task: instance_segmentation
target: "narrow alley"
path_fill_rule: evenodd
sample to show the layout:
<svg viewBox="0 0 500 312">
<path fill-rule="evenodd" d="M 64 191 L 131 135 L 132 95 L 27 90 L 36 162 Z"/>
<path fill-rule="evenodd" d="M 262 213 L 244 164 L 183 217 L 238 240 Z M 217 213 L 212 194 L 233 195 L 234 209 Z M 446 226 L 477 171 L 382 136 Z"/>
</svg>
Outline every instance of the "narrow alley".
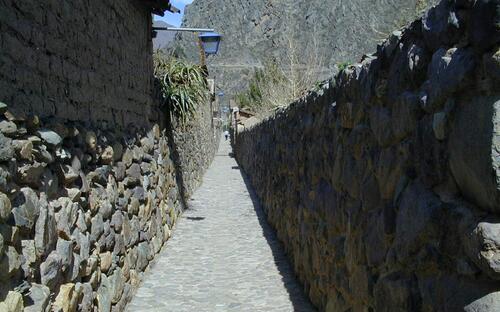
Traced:
<svg viewBox="0 0 500 312">
<path fill-rule="evenodd" d="M 228 141 L 222 141 L 214 161 L 204 177 L 203 184 L 195 193 L 171 237 L 160 254 L 146 273 L 142 284 L 128 307 L 128 311 L 263 311 L 314 311 L 300 285 L 296 280 L 292 269 L 273 231 L 267 223 L 263 212 L 235 160 L 230 156 L 231 148 Z"/>
</svg>

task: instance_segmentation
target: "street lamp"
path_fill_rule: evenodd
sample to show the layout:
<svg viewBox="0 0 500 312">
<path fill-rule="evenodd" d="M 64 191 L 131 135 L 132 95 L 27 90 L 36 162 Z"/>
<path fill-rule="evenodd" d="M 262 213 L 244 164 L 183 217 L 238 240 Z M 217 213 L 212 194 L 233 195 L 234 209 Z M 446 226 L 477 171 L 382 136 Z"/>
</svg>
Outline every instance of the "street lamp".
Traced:
<svg viewBox="0 0 500 312">
<path fill-rule="evenodd" d="M 203 33 L 202 33 L 198 36 L 201 42 L 204 51 L 206 55 L 212 55 L 217 54 L 222 36 L 220 34 L 213 32 L 205 32 Z"/>
</svg>

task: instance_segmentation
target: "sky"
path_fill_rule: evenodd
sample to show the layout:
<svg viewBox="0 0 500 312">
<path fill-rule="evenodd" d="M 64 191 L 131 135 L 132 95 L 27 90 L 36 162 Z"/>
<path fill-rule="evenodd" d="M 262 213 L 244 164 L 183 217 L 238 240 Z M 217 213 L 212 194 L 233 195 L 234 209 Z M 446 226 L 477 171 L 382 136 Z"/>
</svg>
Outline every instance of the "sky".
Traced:
<svg viewBox="0 0 500 312">
<path fill-rule="evenodd" d="M 177 8 L 181 10 L 181 13 L 174 14 L 169 12 L 165 12 L 165 17 L 155 16 L 155 20 L 160 20 L 164 21 L 173 26 L 178 27 L 181 25 L 182 18 L 184 14 L 184 9 L 186 5 L 191 3 L 194 1 L 192 0 L 171 0 L 170 2 Z"/>
</svg>

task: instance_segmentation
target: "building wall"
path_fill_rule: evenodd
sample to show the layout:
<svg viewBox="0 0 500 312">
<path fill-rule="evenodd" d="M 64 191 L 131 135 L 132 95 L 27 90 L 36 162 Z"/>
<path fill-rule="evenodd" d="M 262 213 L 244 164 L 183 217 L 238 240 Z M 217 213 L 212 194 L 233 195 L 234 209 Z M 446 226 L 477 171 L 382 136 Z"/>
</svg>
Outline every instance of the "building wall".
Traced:
<svg viewBox="0 0 500 312">
<path fill-rule="evenodd" d="M 500 311 L 499 273 L 500 167 L 500 111 L 499 4 L 494 1 L 443 1 L 401 32 L 396 32 L 361 63 L 351 66 L 329 81 L 320 92 L 310 94 L 256 126 L 241 133 L 236 140 L 236 156 L 241 166 L 249 176 L 271 223 L 283 242 L 296 271 L 312 301 L 323 311 Z"/>
<path fill-rule="evenodd" d="M 41 117 L 55 116 L 71 120 L 81 120 L 93 122 L 106 121 L 124 127 L 131 123 L 145 125 L 151 117 L 152 61 L 151 26 L 151 15 L 148 9 L 135 0 L 72 1 L 0 0 L 0 101 L 7 103 L 16 114 L 34 113 Z"/>
</svg>

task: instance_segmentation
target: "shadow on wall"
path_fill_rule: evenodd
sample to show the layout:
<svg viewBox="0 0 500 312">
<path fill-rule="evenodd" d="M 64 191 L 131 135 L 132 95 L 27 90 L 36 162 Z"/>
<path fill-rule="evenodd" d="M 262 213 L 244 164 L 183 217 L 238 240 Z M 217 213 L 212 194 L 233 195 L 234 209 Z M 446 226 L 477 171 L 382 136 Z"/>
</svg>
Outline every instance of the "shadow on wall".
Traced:
<svg viewBox="0 0 500 312">
<path fill-rule="evenodd" d="M 182 167 L 178 148 L 174 136 L 174 130 L 171 123 L 167 123 L 167 127 L 165 129 L 168 140 L 168 144 L 172 153 L 172 159 L 174 164 L 176 181 L 177 182 L 182 208 L 184 210 L 188 208 L 187 200 L 186 195 L 186 190 Z M 164 116 L 168 116 L 168 112 L 167 114 L 166 111 Z"/>
<path fill-rule="evenodd" d="M 195 188 L 199 186 L 203 177 L 204 173 L 209 166 L 218 148 L 220 137 L 220 123 L 214 121 L 212 114 L 212 104 L 206 103 L 201 103 L 197 106 L 195 115 L 189 119 L 186 123 L 182 124 L 175 120 L 170 121 L 170 113 L 167 108 L 168 104 L 157 107 L 157 115 L 161 118 L 160 122 L 168 139 L 168 144 L 172 152 L 171 156 L 173 160 L 176 174 L 176 181 L 179 186 L 179 193 L 183 209 L 189 209 L 188 201 Z M 159 83 L 155 79 L 155 92 L 154 96 L 156 103 L 162 103 Z M 203 168 L 199 171 L 197 168 Z"/>
<path fill-rule="evenodd" d="M 168 110 L 165 105 L 160 105 L 156 107 L 157 112 L 155 117 L 159 117 L 158 121 L 162 129 L 164 129 L 168 142 L 175 171 L 175 177 L 181 203 L 182 210 L 188 209 L 187 203 L 185 183 L 183 173 L 181 161 L 179 152 L 179 148 L 176 142 L 174 133 L 175 127 L 170 121 L 170 114 Z M 156 100 L 154 101 L 157 103 L 163 103 L 163 100 L 161 98 L 161 85 L 158 79 L 154 77 L 154 91 L 153 96 Z"/>
</svg>

